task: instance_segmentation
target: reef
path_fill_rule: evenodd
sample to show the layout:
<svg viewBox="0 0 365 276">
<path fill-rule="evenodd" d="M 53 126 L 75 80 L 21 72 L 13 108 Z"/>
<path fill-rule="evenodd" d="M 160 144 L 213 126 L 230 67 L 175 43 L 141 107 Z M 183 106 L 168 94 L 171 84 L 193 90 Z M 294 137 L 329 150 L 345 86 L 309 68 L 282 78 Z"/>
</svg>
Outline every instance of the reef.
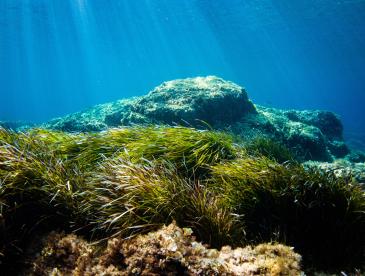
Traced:
<svg viewBox="0 0 365 276">
<path fill-rule="evenodd" d="M 52 232 L 43 240 L 40 252 L 37 252 L 31 268 L 27 271 L 26 275 L 238 275 L 300 275 L 300 255 L 294 253 L 292 248 L 278 244 L 263 244 L 253 247 L 238 248 L 234 249 L 228 246 L 224 247 L 219 251 L 215 249 L 208 249 L 206 245 L 196 241 L 190 228 L 181 229 L 173 223 L 155 232 L 151 232 L 146 235 L 140 235 L 128 240 L 117 238 L 109 239 L 105 250 L 99 253 L 98 247 L 89 243 L 73 234 L 68 235 Z"/>
<path fill-rule="evenodd" d="M 160 85 L 144 96 L 96 106 L 84 111 L 53 120 L 43 126 L 56 130 L 80 132 L 97 131 L 105 130 L 111 127 L 116 127 L 136 125 L 178 125 L 205 129 L 210 128 L 217 130 L 228 131 L 240 136 L 246 140 L 264 136 L 280 141 L 293 151 L 299 159 L 304 160 L 329 161 L 346 156 L 350 151 L 344 142 L 342 137 L 343 127 L 339 117 L 334 113 L 327 111 L 310 111 L 282 110 L 254 105 L 249 99 L 245 89 L 234 83 L 212 76 L 169 81 Z"/>
<path fill-rule="evenodd" d="M 37 127 L 24 124 L 1 123 L 0 131 L 0 269 L 10 275 L 173 275 L 177 274 L 200 275 L 301 275 L 303 271 L 313 274 L 316 270 L 331 273 L 359 273 L 365 269 L 365 195 L 364 188 L 365 154 L 359 151 L 350 150 L 344 141 L 342 123 L 336 114 L 326 111 L 282 110 L 255 105 L 249 99 L 245 89 L 231 82 L 211 76 L 165 82 L 144 96 L 95 106 L 87 110 L 56 119 Z"/>
</svg>

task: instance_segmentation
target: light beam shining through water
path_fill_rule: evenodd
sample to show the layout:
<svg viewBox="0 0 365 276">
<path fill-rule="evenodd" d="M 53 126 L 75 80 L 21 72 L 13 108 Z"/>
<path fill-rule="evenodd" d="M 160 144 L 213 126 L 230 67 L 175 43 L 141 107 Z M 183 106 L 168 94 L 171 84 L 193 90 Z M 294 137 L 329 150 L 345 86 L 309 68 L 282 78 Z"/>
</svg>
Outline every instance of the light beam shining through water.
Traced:
<svg viewBox="0 0 365 276">
<path fill-rule="evenodd" d="M 161 82 L 172 79 L 208 75 L 217 75 L 245 86 L 254 102 L 287 108 L 326 109 L 340 113 L 348 130 L 360 130 L 365 128 L 365 118 L 363 108 L 365 101 L 365 16 L 365 1 L 325 1 L 219 0 L 215 1 L 201 0 L 104 0 L 1 0 L 0 5 L 0 75 L 1 89 L 0 120 L 24 120 L 40 122 L 97 104 L 146 93 Z"/>
</svg>

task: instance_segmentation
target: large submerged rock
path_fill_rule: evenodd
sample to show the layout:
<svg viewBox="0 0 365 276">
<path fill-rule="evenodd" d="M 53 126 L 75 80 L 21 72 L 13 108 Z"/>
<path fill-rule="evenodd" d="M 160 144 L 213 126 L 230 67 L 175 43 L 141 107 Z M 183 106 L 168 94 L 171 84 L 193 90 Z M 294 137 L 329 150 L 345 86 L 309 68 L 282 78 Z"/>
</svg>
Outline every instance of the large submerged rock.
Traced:
<svg viewBox="0 0 365 276">
<path fill-rule="evenodd" d="M 332 157 L 341 158 L 345 156 L 350 152 L 343 140 L 343 127 L 341 121 L 337 115 L 328 111 L 312 110 L 314 111 L 306 110 L 301 111 L 295 110 L 283 110 L 272 108 L 266 108 L 261 106 L 257 106 L 258 113 L 264 116 L 274 127 L 277 136 L 280 136 L 282 141 L 296 152 L 296 154 L 302 156 L 304 160 L 308 160 L 331 161 Z"/>
<path fill-rule="evenodd" d="M 190 126 L 200 128 L 212 127 L 213 129 L 230 131 L 246 139 L 250 139 L 257 136 L 266 136 L 282 142 L 290 148 L 303 160 L 330 161 L 334 158 L 343 158 L 350 152 L 342 137 L 343 127 L 339 117 L 334 113 L 327 111 L 313 111 L 283 110 L 253 105 L 249 99 L 245 89 L 238 85 L 214 76 L 181 79 L 165 82 L 144 96 L 133 98 L 96 106 L 84 111 L 53 120 L 45 126 L 57 130 L 82 132 L 91 131 L 100 131 L 111 127 L 158 124 Z"/>
<path fill-rule="evenodd" d="M 185 125 L 197 127 L 208 124 L 215 128 L 218 128 L 238 121 L 248 114 L 256 114 L 255 107 L 249 99 L 245 90 L 241 87 L 233 83 L 214 76 L 202 77 L 174 80 L 166 82 L 157 87 L 146 95 L 141 97 L 96 106 L 85 111 L 69 115 L 63 118 L 56 119 L 47 124 L 49 127 L 66 131 L 97 131 L 105 129 L 109 127 L 123 126 L 136 124 L 152 124 Z"/>
<path fill-rule="evenodd" d="M 186 124 L 194 126 L 202 125 L 202 121 L 207 123 L 214 127 L 226 125 L 238 121 L 246 115 L 252 113 L 256 113 L 255 107 L 248 98 L 246 91 L 241 87 L 233 83 L 213 76 L 209 76 L 168 81 L 157 87 L 147 95 L 134 101 L 131 107 L 131 115 L 124 112 L 117 112 L 106 117 L 107 123 L 113 125 L 126 125 L 137 122 L 141 122 L 163 124 Z"/>
</svg>

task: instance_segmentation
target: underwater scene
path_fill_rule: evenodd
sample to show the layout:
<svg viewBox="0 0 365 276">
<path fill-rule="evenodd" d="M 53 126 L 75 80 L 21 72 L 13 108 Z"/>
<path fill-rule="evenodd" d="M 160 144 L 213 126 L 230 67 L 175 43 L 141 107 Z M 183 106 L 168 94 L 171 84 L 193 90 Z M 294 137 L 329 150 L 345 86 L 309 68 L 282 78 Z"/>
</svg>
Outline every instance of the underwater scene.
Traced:
<svg viewBox="0 0 365 276">
<path fill-rule="evenodd" d="M 365 0 L 0 0 L 0 275 L 365 275 Z"/>
</svg>

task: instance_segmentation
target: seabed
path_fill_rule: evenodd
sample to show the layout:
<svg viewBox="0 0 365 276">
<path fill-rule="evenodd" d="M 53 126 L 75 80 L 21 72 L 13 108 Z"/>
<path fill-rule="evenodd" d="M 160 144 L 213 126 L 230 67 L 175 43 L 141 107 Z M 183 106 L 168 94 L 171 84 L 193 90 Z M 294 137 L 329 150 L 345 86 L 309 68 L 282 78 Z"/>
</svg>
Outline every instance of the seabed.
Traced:
<svg viewBox="0 0 365 276">
<path fill-rule="evenodd" d="M 348 148 L 342 137 L 342 124 L 334 113 L 322 111 L 285 111 L 256 106 L 249 100 L 246 91 L 237 85 L 215 77 L 168 81 L 141 98 L 102 105 L 37 126 L 19 126 L 11 131 L 9 123 L 0 129 L 0 253 L 1 269 L 9 274 L 32 275 L 159 275 L 298 275 L 320 273 L 342 273 L 359 275 L 364 271 L 365 231 L 364 153 Z"/>
</svg>

